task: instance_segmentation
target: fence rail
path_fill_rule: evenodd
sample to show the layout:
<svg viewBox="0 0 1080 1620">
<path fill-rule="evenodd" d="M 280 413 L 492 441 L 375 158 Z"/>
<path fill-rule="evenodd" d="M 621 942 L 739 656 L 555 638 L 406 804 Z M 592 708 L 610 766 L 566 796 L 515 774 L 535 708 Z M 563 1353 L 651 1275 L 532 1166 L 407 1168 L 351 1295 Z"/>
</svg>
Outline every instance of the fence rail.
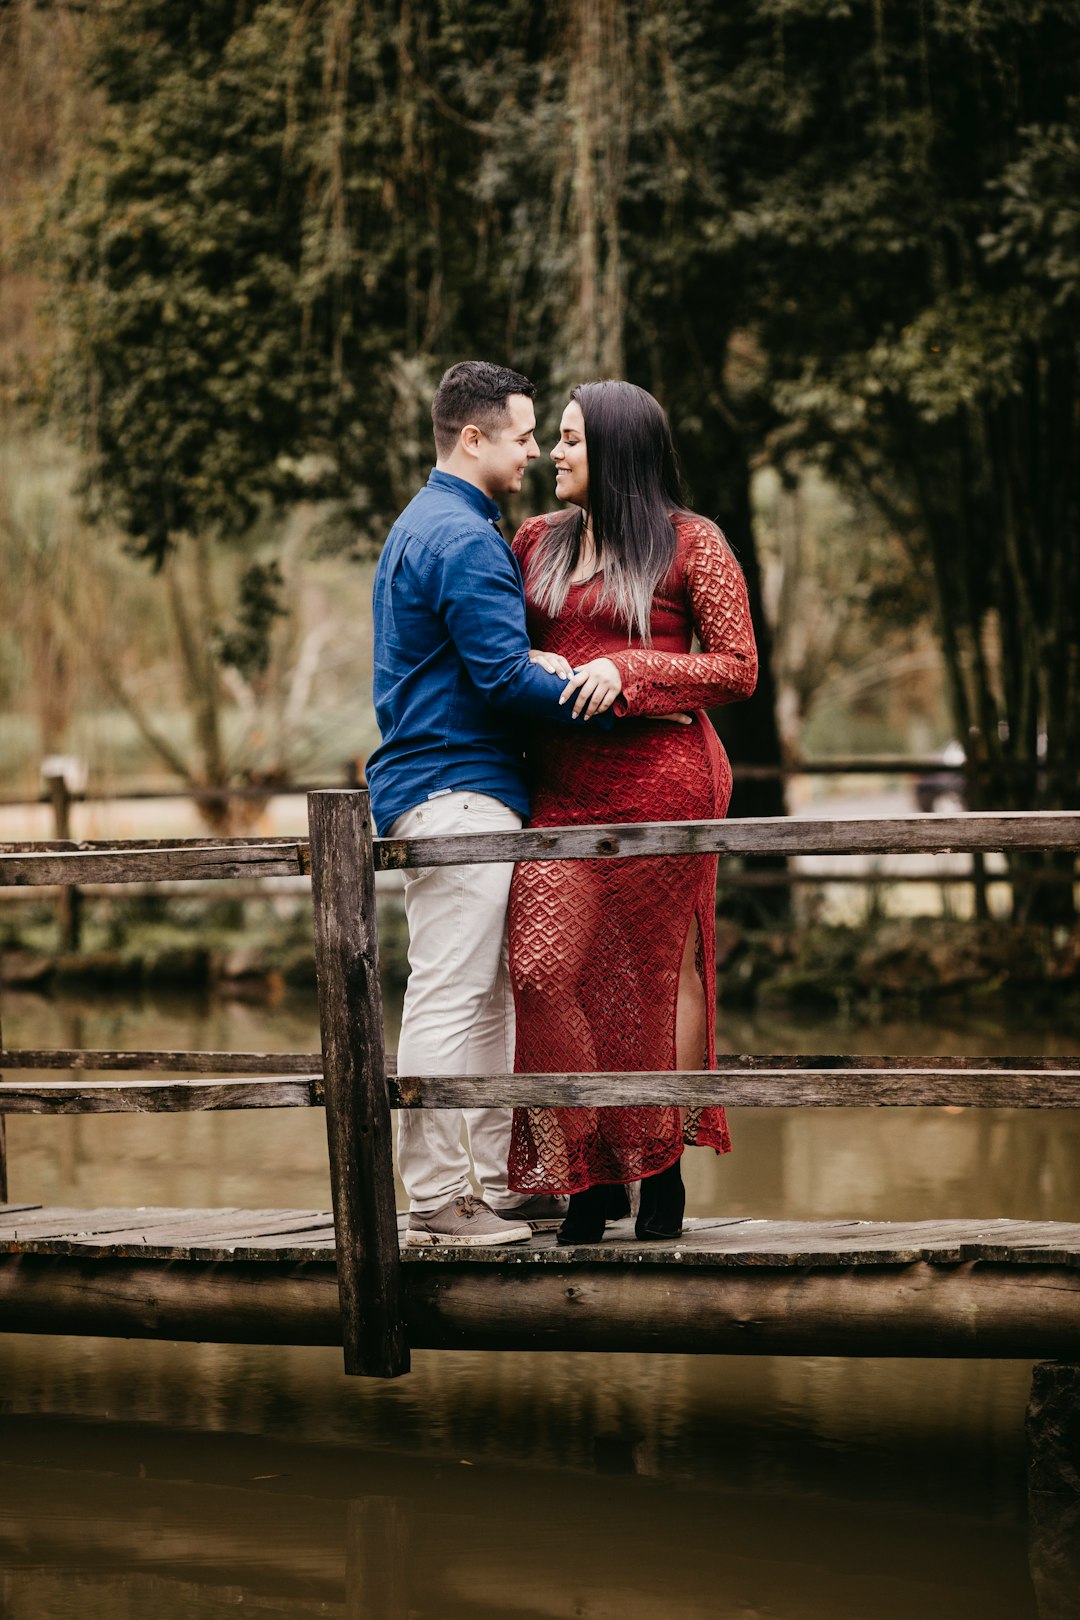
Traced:
<svg viewBox="0 0 1080 1620">
<path fill-rule="evenodd" d="M 827 758 L 791 760 L 778 764 L 734 764 L 734 782 L 824 777 L 908 775 L 939 794 L 981 780 L 1030 780 L 1033 768 L 1020 762 L 946 761 L 936 756 L 877 755 L 833 756 Z M 107 791 L 98 786 L 73 793 L 62 771 L 45 777 L 38 797 L 0 793 L 0 807 L 26 807 L 51 803 L 56 843 L 62 847 L 69 842 L 71 810 L 74 803 L 147 802 L 186 799 L 196 804 L 267 803 L 280 796 L 333 790 L 333 784 L 305 784 L 283 781 L 217 787 L 187 783 L 172 786 L 135 784 Z M 989 916 L 988 888 L 1003 884 L 1015 889 L 1065 885 L 1073 880 L 1061 872 L 986 873 L 981 849 L 972 850 L 971 871 L 941 877 L 907 871 L 887 874 L 888 885 L 934 882 L 974 888 L 976 916 Z M 799 871 L 781 863 L 771 869 L 724 872 L 722 880 L 729 889 L 761 892 L 832 885 L 877 885 L 886 880 L 878 873 Z M 80 945 L 83 903 L 90 893 L 100 900 L 113 892 L 109 879 L 60 876 L 51 887 L 64 950 L 75 951 Z M 270 874 L 261 869 L 235 873 L 231 898 L 254 898 L 256 891 L 235 886 Z M 345 788 L 363 787 L 362 763 L 352 758 L 341 767 Z M 154 883 L 169 884 L 177 879 L 170 877 L 138 880 L 142 893 L 170 893 L 169 889 L 155 890 Z M 0 888 L 0 897 L 9 904 L 30 898 L 19 887 Z M 184 840 L 212 847 L 225 840 Z M 1035 772 L 1040 782 L 1049 781 L 1044 765 Z M 296 877 L 298 871 L 287 867 L 275 875 Z M 214 871 L 200 880 L 214 882 L 221 874 Z M 200 898 L 207 898 L 210 891 L 199 889 Z"/>
<path fill-rule="evenodd" d="M 591 859 L 693 855 L 887 855 L 1060 850 L 1076 854 L 1080 837 L 1080 812 L 997 812 L 949 816 L 927 814 L 892 818 L 859 818 L 841 821 L 781 817 L 738 820 L 566 827 L 433 838 L 371 839 L 373 868 L 385 872 L 416 867 L 556 859 Z M 85 842 L 61 850 L 40 844 L 0 843 L 0 885 L 47 886 L 86 882 L 116 884 L 161 880 L 182 881 L 306 875 L 311 873 L 311 842 L 301 837 L 221 840 Z"/>
<path fill-rule="evenodd" d="M 1075 768 L 1069 765 L 1049 768 L 1044 762 L 947 760 L 940 755 L 860 754 L 794 758 L 778 763 L 732 762 L 733 781 L 784 781 L 815 777 L 888 776 L 934 779 L 960 786 L 969 781 L 1027 781 L 1033 778 L 1075 780 Z M 299 782 L 284 780 L 216 786 L 179 781 L 172 784 L 136 779 L 129 784 L 113 783 L 106 787 L 95 782 L 73 793 L 62 775 L 46 777 L 37 793 L 22 790 L 0 792 L 0 808 L 22 808 L 55 802 L 57 781 L 70 802 L 94 803 L 159 801 L 185 799 L 194 803 L 265 802 L 281 796 L 307 796 L 310 792 L 364 786 L 361 760 L 344 761 L 337 781 Z"/>
<path fill-rule="evenodd" d="M 601 1107 L 607 1106 L 848 1107 L 1080 1108 L 1080 1063 L 1064 1059 L 1040 1064 L 1033 1059 L 1017 1059 L 991 1067 L 948 1065 L 941 1058 L 919 1058 L 916 1063 L 851 1056 L 842 1066 L 802 1064 L 781 1057 L 755 1070 L 722 1062 L 713 1071 L 557 1073 L 474 1076 L 386 1076 L 389 1109 L 423 1109 L 534 1106 Z M 5 1113 L 34 1114 L 188 1112 L 324 1106 L 325 1092 L 322 1076 L 270 1072 L 256 1076 L 154 1079 L 2 1081 L 0 1094 Z M 26 1067 L 2 1054 L 0 1065 Z"/>
</svg>

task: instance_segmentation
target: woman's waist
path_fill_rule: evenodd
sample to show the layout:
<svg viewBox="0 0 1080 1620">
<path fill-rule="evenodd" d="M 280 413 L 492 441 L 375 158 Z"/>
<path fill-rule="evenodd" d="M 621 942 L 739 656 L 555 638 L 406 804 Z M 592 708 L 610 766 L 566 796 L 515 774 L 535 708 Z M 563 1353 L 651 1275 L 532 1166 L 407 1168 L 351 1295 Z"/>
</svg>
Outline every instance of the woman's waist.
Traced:
<svg viewBox="0 0 1080 1620">
<path fill-rule="evenodd" d="M 561 759 L 615 757 L 627 754 L 695 754 L 720 747 L 719 739 L 704 710 L 682 711 L 690 715 L 690 723 L 661 717 L 629 716 L 618 718 L 610 729 L 600 730 L 585 722 L 572 726 L 539 724 L 530 731 L 527 746 L 528 756 Z"/>
<path fill-rule="evenodd" d="M 558 807 L 558 813 L 575 808 L 574 819 L 602 822 L 605 818 L 639 820 L 666 819 L 661 810 L 670 809 L 670 819 L 713 815 L 716 788 L 727 774 L 726 757 L 712 725 L 702 713 L 695 713 L 691 725 L 642 718 L 618 721 L 610 733 L 568 732 L 561 728 L 542 728 L 529 743 L 527 764 L 535 814 L 545 814 L 548 806 Z"/>
</svg>

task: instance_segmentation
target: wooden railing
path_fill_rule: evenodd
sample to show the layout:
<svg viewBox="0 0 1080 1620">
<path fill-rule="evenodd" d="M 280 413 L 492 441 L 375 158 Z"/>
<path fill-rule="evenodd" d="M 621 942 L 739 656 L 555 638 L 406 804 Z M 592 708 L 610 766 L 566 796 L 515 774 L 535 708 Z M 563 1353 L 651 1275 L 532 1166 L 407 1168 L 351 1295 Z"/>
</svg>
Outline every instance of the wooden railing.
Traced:
<svg viewBox="0 0 1080 1620">
<path fill-rule="evenodd" d="M 832 821 L 772 819 L 553 829 L 406 840 L 375 840 L 365 790 L 321 790 L 308 796 L 310 839 L 143 841 L 103 846 L 0 845 L 0 886 L 215 880 L 312 874 L 322 1047 L 321 1055 L 0 1050 L 0 1070 L 140 1070 L 163 1078 L 3 1081 L 1 1114 L 95 1112 L 325 1105 L 346 1371 L 392 1377 L 408 1369 L 392 1165 L 390 1117 L 392 1108 L 532 1105 L 717 1104 L 744 1106 L 963 1106 L 1074 1107 L 1080 1105 L 1080 1059 L 747 1056 L 723 1059 L 716 1071 L 469 1076 L 397 1076 L 384 1048 L 375 905 L 375 873 L 412 867 L 546 859 L 613 859 L 691 854 L 877 854 L 1080 849 L 1080 814 L 1046 812 Z M 0 1202 L 8 1195 L 0 1133 Z"/>
<path fill-rule="evenodd" d="M 986 871 L 982 851 L 973 851 L 970 870 L 935 874 L 907 869 L 890 871 L 836 869 L 808 871 L 780 863 L 766 869 L 730 870 L 722 874 L 723 886 L 735 890 L 768 890 L 831 886 L 892 887 L 936 881 L 943 887 L 973 887 L 978 916 L 988 916 L 987 889 L 998 884 L 1017 889 L 1057 886 L 1069 879 L 1059 872 Z M 816 759 L 790 759 L 781 764 L 758 765 L 733 763 L 734 782 L 788 781 L 800 778 L 869 776 L 906 778 L 938 783 L 942 792 L 952 787 L 959 791 L 988 779 L 998 782 L 1030 777 L 1030 768 L 1014 762 L 992 768 L 975 760 L 947 763 L 937 756 L 875 755 L 834 756 Z M 27 808 L 47 802 L 52 807 L 55 843 L 69 842 L 72 808 L 76 803 L 105 804 L 119 799 L 138 802 L 186 800 L 194 804 L 265 802 L 284 795 L 306 795 L 323 789 L 292 782 L 214 787 L 184 783 L 168 786 L 135 783 L 105 791 L 98 787 L 72 793 L 63 774 L 45 777 L 41 793 L 35 798 L 15 793 L 0 793 L 0 807 Z M 86 880 L 90 890 L 74 883 L 65 887 L 57 901 L 58 930 L 65 950 L 79 949 L 83 900 L 89 897 L 103 897 L 96 880 Z M 345 787 L 363 786 L 362 762 L 353 758 L 341 767 Z M 10 890 L 5 899 L 29 898 Z M 245 899 L 259 891 L 246 887 Z M 212 879 L 190 880 L 204 886 Z M 229 898 L 238 896 L 234 886 Z"/>
</svg>

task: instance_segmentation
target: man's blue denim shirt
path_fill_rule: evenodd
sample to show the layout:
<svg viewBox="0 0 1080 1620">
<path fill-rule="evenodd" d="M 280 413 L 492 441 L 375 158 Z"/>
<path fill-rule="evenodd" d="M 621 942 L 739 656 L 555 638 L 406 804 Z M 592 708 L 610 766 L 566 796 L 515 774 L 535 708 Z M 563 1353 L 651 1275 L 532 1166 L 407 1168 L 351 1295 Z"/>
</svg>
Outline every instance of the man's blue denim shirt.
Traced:
<svg viewBox="0 0 1080 1620">
<path fill-rule="evenodd" d="M 530 663 L 523 583 L 517 560 L 497 527 L 501 514 L 494 502 L 473 484 L 436 469 L 393 525 L 380 558 L 374 582 L 374 705 L 383 742 L 366 765 L 376 827 L 384 837 L 397 817 L 435 794 L 466 789 L 490 795 L 527 817 L 529 808 L 523 757 L 522 721 L 530 717 L 571 723 L 570 705 L 558 706 L 565 682 Z M 602 714 L 587 723 L 607 729 L 611 718 Z"/>
</svg>

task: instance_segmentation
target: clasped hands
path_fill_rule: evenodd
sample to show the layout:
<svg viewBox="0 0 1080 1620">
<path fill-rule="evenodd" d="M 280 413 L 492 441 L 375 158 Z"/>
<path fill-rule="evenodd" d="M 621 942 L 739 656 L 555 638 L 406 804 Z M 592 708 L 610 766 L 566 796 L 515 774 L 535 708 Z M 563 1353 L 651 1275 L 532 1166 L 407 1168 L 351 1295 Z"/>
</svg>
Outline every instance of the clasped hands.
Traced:
<svg viewBox="0 0 1080 1620">
<path fill-rule="evenodd" d="M 621 675 L 613 661 L 605 657 L 599 657 L 575 668 L 563 655 L 531 648 L 530 661 L 568 683 L 559 699 L 560 705 L 567 703 L 575 694 L 573 716 L 587 720 L 609 708 L 622 690 Z M 683 712 L 654 717 L 683 725 L 692 724 L 692 717 Z"/>
</svg>

